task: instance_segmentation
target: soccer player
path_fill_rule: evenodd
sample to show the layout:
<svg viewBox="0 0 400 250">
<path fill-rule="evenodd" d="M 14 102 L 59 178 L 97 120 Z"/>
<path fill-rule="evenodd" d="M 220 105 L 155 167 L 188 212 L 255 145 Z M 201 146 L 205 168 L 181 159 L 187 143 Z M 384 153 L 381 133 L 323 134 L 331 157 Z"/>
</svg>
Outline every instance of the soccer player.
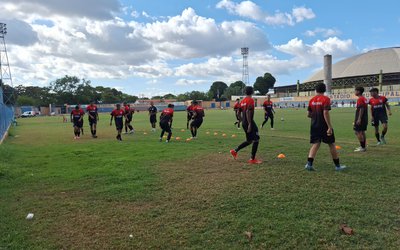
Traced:
<svg viewBox="0 0 400 250">
<path fill-rule="evenodd" d="M 382 96 L 379 95 L 379 90 L 376 88 L 372 88 L 370 91 L 371 97 L 369 101 L 369 103 L 371 106 L 372 126 L 376 127 L 375 128 L 375 135 L 378 142 L 377 145 L 381 145 L 386 144 L 385 136 L 387 132 L 388 128 L 388 121 L 387 110 L 390 116 L 391 115 L 392 115 L 390 107 L 388 103 L 388 99 L 386 97 Z M 379 130 L 379 124 L 382 123 L 383 128 L 381 136 L 380 137 Z"/>
<path fill-rule="evenodd" d="M 125 110 L 121 109 L 121 105 L 119 104 L 117 104 L 115 109 L 111 112 L 111 116 L 110 125 L 111 127 L 112 125 L 113 118 L 115 120 L 115 124 L 117 132 L 116 140 L 122 141 L 121 132 L 122 134 L 123 125 L 123 121 L 124 117 L 126 120 L 126 114 Z"/>
<path fill-rule="evenodd" d="M 83 128 L 84 124 L 84 120 L 82 119 L 81 123 L 81 127 L 80 131 L 81 129 L 81 134 L 84 135 L 84 126 Z M 84 114 L 85 113 L 83 109 L 82 109 L 80 105 L 78 105 L 79 107 L 80 112 Z"/>
<path fill-rule="evenodd" d="M 193 114 L 193 110 L 192 110 L 194 106 L 193 102 L 192 100 L 191 105 L 188 106 L 186 110 L 187 110 L 187 129 L 189 129 L 189 124 L 192 119 Z"/>
<path fill-rule="evenodd" d="M 360 147 L 356 148 L 354 152 L 366 152 L 366 135 L 365 131 L 367 130 L 368 122 L 368 101 L 363 95 L 364 91 L 364 87 L 356 87 L 355 90 L 355 95 L 358 97 L 356 105 L 356 111 L 354 123 L 354 130 L 357 137 L 360 143 Z"/>
<path fill-rule="evenodd" d="M 83 118 L 85 113 L 83 111 L 79 106 L 80 105 L 76 105 L 74 111 L 73 109 L 70 115 L 70 119 L 73 124 L 74 130 L 74 139 L 80 139 L 80 135 L 83 124 Z"/>
<path fill-rule="evenodd" d="M 236 99 L 235 105 L 234 106 L 234 110 L 236 118 L 237 121 L 233 124 L 236 125 L 237 125 L 238 129 L 240 129 L 241 118 L 240 115 L 241 111 L 240 113 L 240 99 Z"/>
<path fill-rule="evenodd" d="M 158 111 L 156 107 L 155 107 L 153 102 L 150 102 L 150 106 L 148 110 L 149 113 L 150 121 L 152 127 L 152 131 L 155 132 L 156 130 L 157 116 L 156 118 L 157 112 Z"/>
<path fill-rule="evenodd" d="M 259 136 L 258 128 L 254 120 L 255 100 L 251 97 L 254 93 L 254 88 L 248 85 L 245 89 L 246 96 L 241 102 L 242 126 L 246 134 L 246 141 L 241 144 L 235 149 L 229 150 L 234 159 L 237 159 L 238 153 L 240 150 L 252 144 L 251 160 L 247 161 L 251 164 L 261 164 L 263 161 L 256 159 L 256 154 L 258 149 L 259 141 L 260 137 Z"/>
<path fill-rule="evenodd" d="M 171 127 L 173 119 L 174 109 L 174 105 L 172 104 L 168 104 L 168 107 L 162 111 L 161 115 L 160 116 L 160 125 L 161 129 L 160 142 L 161 142 L 165 132 L 169 133 L 168 134 L 166 142 L 168 143 L 170 141 L 172 134 Z"/>
<path fill-rule="evenodd" d="M 133 117 L 133 115 L 135 111 L 134 109 L 130 107 L 130 104 L 128 104 L 125 102 L 124 102 L 125 120 L 125 134 L 128 134 L 128 127 L 129 129 L 129 133 L 134 133 L 134 130 L 131 124 Z"/>
<path fill-rule="evenodd" d="M 87 106 L 86 110 L 88 114 L 89 120 L 90 130 L 91 128 L 91 133 L 93 138 L 97 138 L 96 131 L 97 133 L 97 121 L 99 121 L 98 110 L 97 106 L 95 105 L 93 101 L 92 101 L 89 106 Z"/>
<path fill-rule="evenodd" d="M 331 110 L 331 99 L 323 94 L 326 92 L 326 84 L 321 83 L 316 86 L 316 95 L 310 100 L 308 108 L 308 117 L 311 118 L 311 131 L 310 142 L 312 145 L 309 152 L 307 165 L 305 165 L 305 169 L 309 171 L 315 171 L 313 164 L 314 159 L 319 149 L 322 141 L 323 142 L 329 145 L 330 151 L 335 167 L 336 171 L 340 171 L 346 168 L 345 166 L 341 166 L 340 163 L 338 153 L 336 149 L 334 131 L 331 123 L 329 111 Z"/>
<path fill-rule="evenodd" d="M 271 128 L 271 130 L 274 130 L 274 115 L 275 111 L 273 107 L 273 102 L 270 100 L 271 98 L 269 94 L 267 97 L 267 99 L 263 104 L 264 109 L 265 113 L 265 117 L 261 127 L 262 127 L 262 129 L 267 122 L 269 118 L 271 120 L 270 124 Z"/>
<path fill-rule="evenodd" d="M 193 120 L 190 125 L 191 135 L 192 133 L 192 139 L 196 139 L 197 137 L 197 130 L 199 129 L 203 122 L 203 118 L 205 115 L 204 110 L 199 104 L 197 101 L 193 101 L 193 105 L 192 112 L 193 113 L 192 118 Z"/>
</svg>

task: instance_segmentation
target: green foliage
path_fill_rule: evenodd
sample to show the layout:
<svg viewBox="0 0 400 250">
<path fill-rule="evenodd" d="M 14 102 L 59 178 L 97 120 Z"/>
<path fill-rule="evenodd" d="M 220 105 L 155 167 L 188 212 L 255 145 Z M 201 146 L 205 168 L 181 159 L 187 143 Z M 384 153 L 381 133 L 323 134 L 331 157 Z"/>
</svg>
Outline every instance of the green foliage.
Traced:
<svg viewBox="0 0 400 250">
<path fill-rule="evenodd" d="M 269 89 L 273 88 L 276 81 L 276 79 L 269 73 L 265 73 L 264 76 L 257 77 L 257 78 L 254 84 L 254 90 L 259 92 L 259 94 L 264 95 L 268 93 Z"/>
<path fill-rule="evenodd" d="M 245 88 L 245 84 L 241 81 L 237 81 L 235 82 L 230 84 L 230 85 L 225 91 L 224 95 L 227 99 L 231 99 L 231 96 L 236 95 L 243 95 L 243 89 Z"/>
<path fill-rule="evenodd" d="M 222 98 L 225 91 L 228 87 L 229 86 L 225 83 L 221 81 L 217 81 L 212 84 L 208 93 L 209 98 L 219 100 Z"/>
<path fill-rule="evenodd" d="M 56 104 L 60 105 L 67 104 L 86 104 L 92 101 L 99 103 L 115 103 L 125 101 L 133 103 L 138 99 L 138 97 L 129 95 L 117 90 L 118 89 L 99 86 L 95 87 L 91 86 L 91 82 L 87 80 L 79 78 L 75 76 L 66 76 L 50 83 L 50 87 L 26 86 L 18 86 L 15 88 L 18 98 L 16 103 L 19 105 L 47 106 L 50 104 Z"/>
</svg>

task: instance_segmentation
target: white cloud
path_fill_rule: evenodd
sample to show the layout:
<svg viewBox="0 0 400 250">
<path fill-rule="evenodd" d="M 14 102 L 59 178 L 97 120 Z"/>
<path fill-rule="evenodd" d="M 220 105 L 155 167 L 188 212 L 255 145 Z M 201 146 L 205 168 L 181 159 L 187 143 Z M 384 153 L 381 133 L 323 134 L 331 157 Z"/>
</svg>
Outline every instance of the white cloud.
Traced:
<svg viewBox="0 0 400 250">
<path fill-rule="evenodd" d="M 341 58 L 353 55 L 357 50 L 353 44 L 352 39 L 342 40 L 336 37 L 332 37 L 325 40 L 318 40 L 312 44 L 305 44 L 301 39 L 295 38 L 291 40 L 286 44 L 274 46 L 277 50 L 289 54 L 301 60 L 311 63 L 317 60 L 321 60 L 322 56 L 326 54 L 330 54 L 337 58 Z"/>
<path fill-rule="evenodd" d="M 323 56 L 328 53 L 333 55 L 335 59 L 346 57 L 352 55 L 357 51 L 353 45 L 352 40 L 341 40 L 336 37 L 323 40 L 319 40 L 312 44 L 305 44 L 302 40 L 295 38 L 285 44 L 274 46 L 277 50 L 291 55 L 291 58 L 283 60 L 263 52 L 259 52 L 251 53 L 249 61 L 250 76 L 253 78 L 262 75 L 266 72 L 269 72 L 276 76 L 289 75 L 296 71 L 318 66 L 321 64 Z M 200 63 L 190 63 L 177 67 L 175 71 L 175 75 L 182 78 L 193 77 L 201 79 L 208 79 L 210 82 L 216 80 L 223 80 L 229 83 L 241 79 L 242 59 L 239 57 L 226 56 L 228 57 L 212 58 Z"/>
<path fill-rule="evenodd" d="M 236 3 L 230 0 L 223 0 L 217 3 L 216 7 L 220 9 L 226 9 L 229 13 L 254 20 L 264 22 L 270 25 L 288 25 L 292 26 L 298 23 L 302 22 L 306 20 L 315 18 L 316 16 L 312 9 L 304 7 L 297 7 L 293 8 L 291 13 L 276 11 L 274 15 L 269 15 L 268 13 L 263 11 L 260 6 L 251 1 L 243 1 L 239 3 Z"/>
<path fill-rule="evenodd" d="M 209 83 L 209 81 L 205 80 L 193 80 L 183 79 L 179 79 L 176 83 L 175 85 L 180 86 L 188 86 L 199 85 Z"/>
<path fill-rule="evenodd" d="M 305 33 L 306 36 L 313 37 L 319 35 L 319 34 L 323 36 L 323 37 L 327 37 L 336 36 L 341 34 L 341 31 L 335 28 L 316 28 L 313 30 L 307 30 Z"/>
</svg>

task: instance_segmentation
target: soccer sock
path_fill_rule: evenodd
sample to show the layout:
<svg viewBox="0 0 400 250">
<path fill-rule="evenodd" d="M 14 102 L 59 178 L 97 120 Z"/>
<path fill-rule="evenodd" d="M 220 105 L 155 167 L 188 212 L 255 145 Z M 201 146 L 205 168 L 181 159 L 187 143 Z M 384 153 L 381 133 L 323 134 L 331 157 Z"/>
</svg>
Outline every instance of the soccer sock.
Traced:
<svg viewBox="0 0 400 250">
<path fill-rule="evenodd" d="M 237 152 L 238 152 L 242 149 L 250 145 L 252 143 L 250 142 L 246 141 L 244 142 L 238 146 L 235 150 Z"/>
<path fill-rule="evenodd" d="M 171 139 L 172 133 L 173 132 L 169 132 L 168 135 L 167 140 L 169 141 Z"/>
<path fill-rule="evenodd" d="M 128 126 L 130 130 L 133 130 L 133 126 L 131 125 Z"/>
<path fill-rule="evenodd" d="M 194 137 L 197 137 L 197 128 L 195 128 L 194 131 Z"/>
<path fill-rule="evenodd" d="M 97 131 L 95 130 L 93 130 L 93 134 L 96 135 Z"/>
<path fill-rule="evenodd" d="M 80 137 L 80 132 L 77 132 L 77 136 Z"/>
<path fill-rule="evenodd" d="M 165 131 L 163 129 L 160 136 L 160 138 L 163 138 Z"/>
<path fill-rule="evenodd" d="M 309 166 L 313 166 L 313 164 L 314 158 L 310 158 L 310 157 L 307 159 L 308 163 Z"/>
<path fill-rule="evenodd" d="M 92 128 L 91 129 L 91 134 L 94 135 L 94 132 Z"/>
<path fill-rule="evenodd" d="M 255 141 L 257 142 L 254 142 L 252 146 L 251 159 L 252 159 L 254 160 L 258 149 L 259 141 Z"/>
<path fill-rule="evenodd" d="M 364 148 L 366 147 L 366 141 L 364 140 L 360 142 L 361 147 Z"/>
<path fill-rule="evenodd" d="M 191 131 L 192 137 L 195 137 L 194 131 L 192 127 Z"/>
<path fill-rule="evenodd" d="M 340 165 L 339 158 L 337 159 L 333 159 L 333 161 L 336 167 L 340 167 Z"/>
<path fill-rule="evenodd" d="M 271 128 L 275 127 L 274 126 L 274 118 L 271 117 Z"/>
<path fill-rule="evenodd" d="M 377 133 L 375 135 L 378 142 L 380 142 L 380 135 L 381 134 Z"/>
<path fill-rule="evenodd" d="M 238 122 L 238 128 L 240 128 L 240 122 Z"/>
<path fill-rule="evenodd" d="M 77 132 L 75 131 L 74 130 L 74 135 L 77 136 Z"/>
<path fill-rule="evenodd" d="M 382 133 L 382 138 L 384 138 L 387 132 L 388 131 L 383 130 Z"/>
</svg>

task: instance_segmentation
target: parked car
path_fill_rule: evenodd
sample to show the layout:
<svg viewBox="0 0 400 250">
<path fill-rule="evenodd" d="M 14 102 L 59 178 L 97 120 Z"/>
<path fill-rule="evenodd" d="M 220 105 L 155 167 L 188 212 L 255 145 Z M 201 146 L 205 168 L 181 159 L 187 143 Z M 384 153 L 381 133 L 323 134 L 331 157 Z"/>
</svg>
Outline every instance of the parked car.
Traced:
<svg viewBox="0 0 400 250">
<path fill-rule="evenodd" d="M 22 118 L 31 117 L 35 117 L 36 115 L 35 111 L 28 111 L 24 112 L 21 116 Z"/>
</svg>

